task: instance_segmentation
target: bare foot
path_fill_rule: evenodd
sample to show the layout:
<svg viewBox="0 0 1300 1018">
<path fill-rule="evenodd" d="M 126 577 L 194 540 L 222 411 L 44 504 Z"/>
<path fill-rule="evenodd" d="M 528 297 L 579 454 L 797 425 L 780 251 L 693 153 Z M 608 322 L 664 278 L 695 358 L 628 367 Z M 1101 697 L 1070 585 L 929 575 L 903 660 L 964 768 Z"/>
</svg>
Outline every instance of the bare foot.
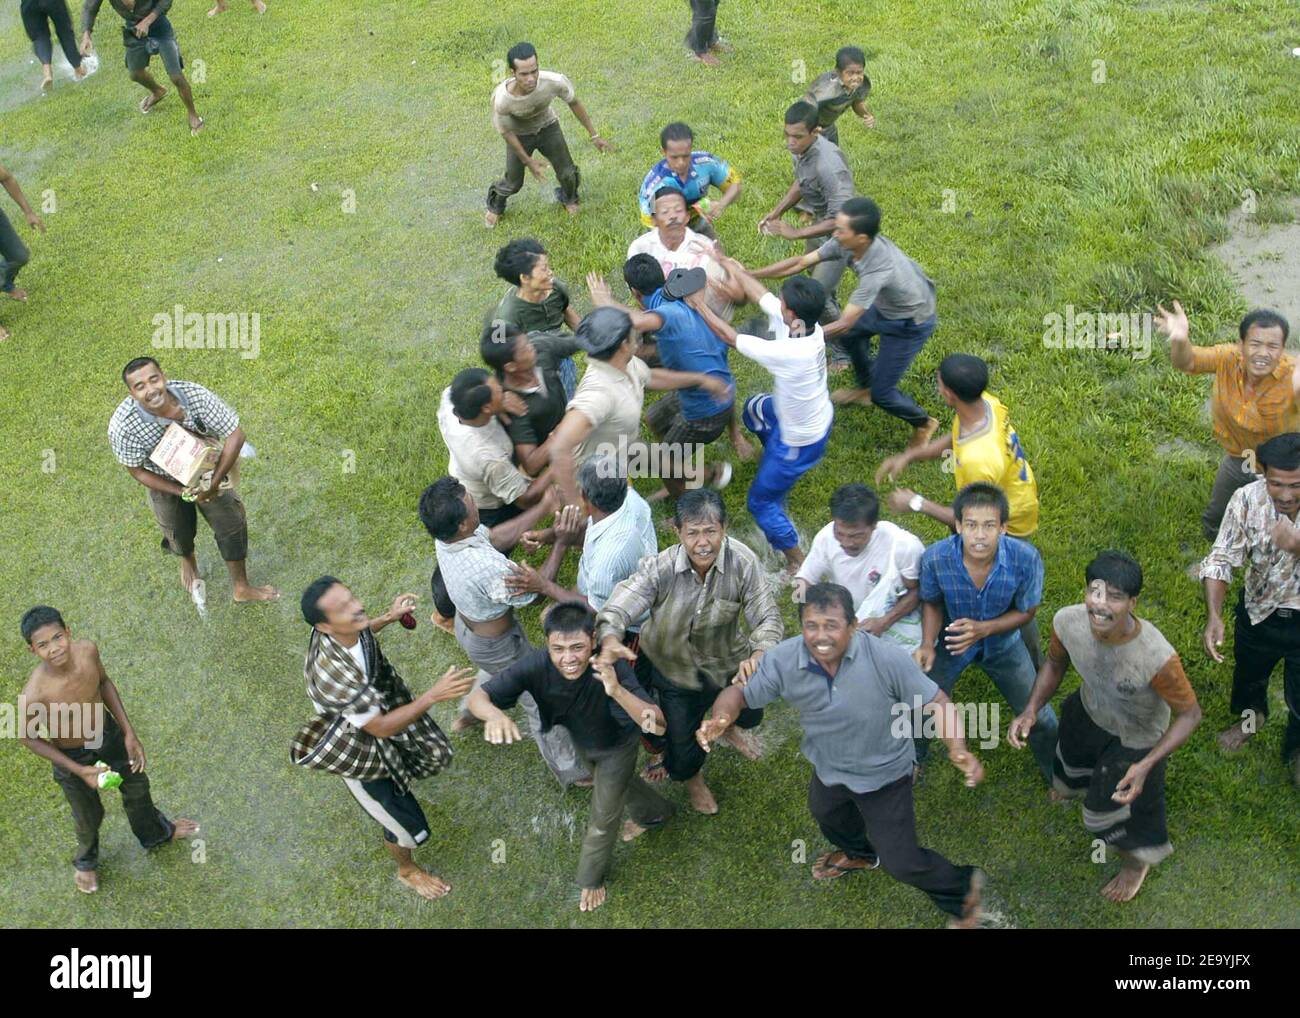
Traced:
<svg viewBox="0 0 1300 1018">
<path fill-rule="evenodd" d="M 252 4 L 255 10 L 259 14 L 265 14 L 267 9 L 266 3 L 262 0 L 252 0 Z"/>
<path fill-rule="evenodd" d="M 1240 750 L 1254 733 L 1245 731 L 1243 727 L 1244 722 L 1235 724 L 1218 735 L 1217 741 L 1221 749 L 1227 752 L 1236 752 Z"/>
<path fill-rule="evenodd" d="M 729 728 L 723 736 L 723 741 L 735 748 L 748 760 L 757 760 L 761 758 L 762 750 L 755 735 L 749 731 L 733 726 Z"/>
<path fill-rule="evenodd" d="M 570 216 L 577 216 L 579 212 L 579 204 L 575 202 L 566 204 L 563 206 Z M 601 889 L 601 890 L 603 894 L 603 889 Z"/>
<path fill-rule="evenodd" d="M 1121 903 L 1132 900 L 1139 891 L 1150 868 L 1148 864 L 1141 864 L 1131 865 L 1126 861 L 1116 876 L 1101 889 L 1101 895 L 1111 901 Z"/>
<path fill-rule="evenodd" d="M 642 779 L 650 783 L 658 783 L 664 781 L 668 777 L 663 755 L 659 754 L 651 757 L 643 769 L 641 775 Z"/>
<path fill-rule="evenodd" d="M 948 921 L 947 928 L 954 929 L 975 929 L 979 927 L 982 917 L 980 906 L 985 878 L 984 872 L 976 868 L 972 875 L 970 888 L 963 902 L 962 909 L 962 917 Z"/>
<path fill-rule="evenodd" d="M 1056 803 L 1064 803 L 1069 801 L 1072 797 L 1068 794 L 1053 787 L 1049 789 L 1048 793 L 1049 801 Z"/>
<path fill-rule="evenodd" d="M 409 869 L 399 869 L 397 875 L 398 880 L 426 899 L 433 900 L 443 897 L 451 891 L 451 885 L 417 866 L 412 865 Z"/>
<path fill-rule="evenodd" d="M 53 83 L 53 79 L 52 74 L 43 76 L 40 87 L 42 92 L 48 92 L 52 89 Z"/>
<path fill-rule="evenodd" d="M 580 899 L 580 911 L 586 912 L 593 911 L 603 905 L 607 897 L 607 889 L 603 886 L 589 889 L 582 889 Z"/>
<path fill-rule="evenodd" d="M 7 328 L 0 324 L 0 342 L 8 340 L 12 334 Z"/>
<path fill-rule="evenodd" d="M 466 714 L 460 714 L 453 723 L 451 730 L 453 734 L 460 733 L 482 725 L 482 721 L 472 715 Z"/>
<path fill-rule="evenodd" d="M 430 620 L 434 626 L 449 634 L 454 636 L 455 631 L 454 624 L 454 619 L 440 614 L 436 609 L 431 615 Z"/>
<path fill-rule="evenodd" d="M 869 389 L 859 388 L 843 388 L 832 391 L 830 399 L 835 405 L 857 405 L 868 407 L 872 405 L 872 401 Z"/>
<path fill-rule="evenodd" d="M 928 443 L 939 427 L 939 420 L 929 417 L 925 424 L 915 428 L 907 445 L 908 449 L 920 447 Z"/>
<path fill-rule="evenodd" d="M 488 210 L 484 216 L 484 225 L 488 228 L 494 228 L 497 224 L 500 218 L 498 213 Z"/>
<path fill-rule="evenodd" d="M 594 786 L 594 779 L 590 777 L 576 779 L 572 783 L 573 786 L 579 788 L 590 788 Z"/>
<path fill-rule="evenodd" d="M 189 118 L 189 123 L 192 136 L 197 136 L 205 125 L 205 120 L 201 117 L 191 115 Z"/>
<path fill-rule="evenodd" d="M 139 107 L 142 113 L 149 113 L 167 94 L 168 90 L 164 87 L 159 87 L 158 92 L 152 92 L 142 100 Z"/>
<path fill-rule="evenodd" d="M 88 75 L 89 71 L 87 66 L 83 61 L 74 71 L 74 76 L 79 80 L 83 79 Z"/>
<path fill-rule="evenodd" d="M 26 290 L 16 287 L 5 291 L 0 291 L 10 298 L 21 302 L 27 300 L 28 295 Z"/>
<path fill-rule="evenodd" d="M 272 586 L 254 586 L 250 584 L 236 587 L 234 592 L 233 599 L 236 603 L 242 603 L 275 600 L 281 596 L 279 590 Z"/>
<path fill-rule="evenodd" d="M 81 893 L 92 894 L 98 890 L 97 873 L 93 870 L 87 871 L 74 870 L 74 879 L 76 887 Z"/>
<path fill-rule="evenodd" d="M 227 10 L 226 0 L 216 0 L 214 7 L 207 12 L 207 17 L 213 17 Z"/>
<path fill-rule="evenodd" d="M 669 493 L 666 487 L 659 489 L 648 496 L 646 498 L 647 503 L 653 503 L 664 500 L 669 497 Z"/>
<path fill-rule="evenodd" d="M 714 797 L 704 781 L 701 774 L 697 774 L 686 782 L 687 789 L 691 806 L 695 811 L 704 815 L 716 815 L 720 810 Z"/>
<path fill-rule="evenodd" d="M 182 558 L 180 568 L 181 585 L 187 594 L 191 593 L 195 582 L 199 579 L 199 574 L 197 568 L 197 564 L 190 559 Z"/>
<path fill-rule="evenodd" d="M 752 460 L 756 453 L 754 445 L 746 440 L 743 436 L 737 435 L 733 441 L 733 445 L 736 451 L 737 457 L 743 462 L 748 462 Z"/>
<path fill-rule="evenodd" d="M 629 819 L 624 822 L 621 833 L 621 840 L 624 842 L 630 842 L 645 833 L 649 828 L 639 825 L 634 820 Z"/>
<path fill-rule="evenodd" d="M 713 53 L 709 52 L 702 54 L 698 54 L 691 52 L 690 55 L 692 59 L 708 66 L 720 66 L 720 61 Z"/>
<path fill-rule="evenodd" d="M 866 858 L 854 858 L 841 851 L 827 852 L 817 858 L 812 867 L 812 876 L 818 880 L 835 879 L 863 870 L 876 869 L 879 865 L 879 859 L 873 855 Z"/>
<path fill-rule="evenodd" d="M 723 490 L 730 484 L 733 474 L 733 469 L 729 461 L 723 461 L 713 465 L 709 468 L 706 480 L 707 485 L 719 491 Z"/>
<path fill-rule="evenodd" d="M 174 829 L 171 840 L 184 840 L 193 837 L 200 832 L 200 826 L 195 822 L 185 818 L 178 818 L 173 821 Z"/>
</svg>

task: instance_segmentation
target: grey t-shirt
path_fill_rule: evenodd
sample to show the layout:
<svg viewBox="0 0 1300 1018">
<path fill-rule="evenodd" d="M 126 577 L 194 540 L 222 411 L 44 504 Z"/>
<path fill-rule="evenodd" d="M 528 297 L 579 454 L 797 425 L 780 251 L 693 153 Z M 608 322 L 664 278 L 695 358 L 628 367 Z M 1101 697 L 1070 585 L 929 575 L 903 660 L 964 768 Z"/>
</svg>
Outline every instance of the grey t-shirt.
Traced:
<svg viewBox="0 0 1300 1018">
<path fill-rule="evenodd" d="M 844 203 L 856 195 L 852 174 L 839 147 L 824 137 L 818 137 L 802 155 L 793 156 L 794 176 L 800 188 L 804 202 L 812 209 L 815 220 L 820 221 L 836 216 Z"/>
<path fill-rule="evenodd" d="M 906 649 L 858 631 L 853 637 L 832 681 L 811 656 L 801 635 L 785 640 L 766 652 L 744 690 L 746 706 L 758 709 L 781 697 L 797 709 L 804 733 L 801 749 L 824 785 L 843 785 L 858 793 L 875 791 L 911 773 L 914 761 L 912 710 L 933 700 L 939 687 L 923 673 Z"/>
<path fill-rule="evenodd" d="M 848 262 L 858 277 L 858 284 L 850 298 L 851 303 L 864 310 L 873 304 L 881 316 L 888 319 L 909 319 L 920 324 L 936 313 L 936 286 L 914 261 L 883 235 L 877 235 L 860 259 Z M 833 237 L 817 250 L 823 262 L 845 257 L 849 252 Z"/>
</svg>

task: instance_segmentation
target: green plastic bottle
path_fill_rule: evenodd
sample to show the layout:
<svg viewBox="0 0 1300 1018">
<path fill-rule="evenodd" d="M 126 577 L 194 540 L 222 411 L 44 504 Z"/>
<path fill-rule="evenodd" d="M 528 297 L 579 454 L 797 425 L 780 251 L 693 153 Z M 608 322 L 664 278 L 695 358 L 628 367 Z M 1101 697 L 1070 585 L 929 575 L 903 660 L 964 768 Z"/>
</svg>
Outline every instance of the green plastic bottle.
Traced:
<svg viewBox="0 0 1300 1018">
<path fill-rule="evenodd" d="M 102 770 L 98 776 L 98 784 L 100 789 L 111 789 L 119 787 L 122 783 L 123 779 L 121 774 L 110 769 Z M 96 767 L 103 768 L 108 768 L 109 765 L 102 761 L 96 761 Z"/>
</svg>

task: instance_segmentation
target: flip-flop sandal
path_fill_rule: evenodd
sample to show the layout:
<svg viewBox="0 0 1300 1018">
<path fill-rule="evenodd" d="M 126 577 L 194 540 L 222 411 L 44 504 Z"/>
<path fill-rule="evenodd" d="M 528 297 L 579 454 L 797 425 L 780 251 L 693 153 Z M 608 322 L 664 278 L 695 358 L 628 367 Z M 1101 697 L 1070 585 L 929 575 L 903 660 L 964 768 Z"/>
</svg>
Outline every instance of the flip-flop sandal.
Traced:
<svg viewBox="0 0 1300 1018">
<path fill-rule="evenodd" d="M 648 763 L 642 768 L 641 776 L 643 780 L 652 783 L 658 783 L 667 779 L 668 775 L 665 763 L 661 760 Z M 651 777 L 652 772 L 659 776 Z"/>
<path fill-rule="evenodd" d="M 163 96 L 154 98 L 152 93 L 144 98 L 139 105 L 140 111 L 145 114 L 149 113 L 164 99 L 168 93 L 164 92 Z"/>
<path fill-rule="evenodd" d="M 816 861 L 813 875 L 815 879 L 823 880 L 828 879 L 837 879 L 854 873 L 872 870 L 879 867 L 879 858 L 873 856 L 871 860 L 866 860 L 867 864 L 862 866 L 847 866 L 829 861 L 831 852 Z M 819 875 L 815 870 L 821 868 L 824 872 Z"/>
<path fill-rule="evenodd" d="M 191 136 L 195 138 L 204 127 L 206 122 L 201 116 L 198 125 L 191 128 Z"/>
</svg>

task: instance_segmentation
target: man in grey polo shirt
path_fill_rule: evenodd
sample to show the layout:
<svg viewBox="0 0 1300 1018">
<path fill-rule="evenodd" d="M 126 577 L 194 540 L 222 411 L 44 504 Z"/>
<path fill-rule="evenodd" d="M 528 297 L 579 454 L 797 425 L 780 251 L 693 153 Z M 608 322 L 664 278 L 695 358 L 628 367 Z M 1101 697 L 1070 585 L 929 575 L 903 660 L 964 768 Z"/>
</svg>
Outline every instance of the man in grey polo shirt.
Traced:
<svg viewBox="0 0 1300 1018">
<path fill-rule="evenodd" d="M 818 128 L 818 109 L 812 103 L 801 101 L 790 106 L 785 113 L 785 145 L 793 158 L 794 182 L 778 204 L 758 222 L 759 233 L 805 241 L 805 253 L 817 252 L 834 229 L 836 217 L 846 201 L 854 197 L 856 190 L 852 174 L 839 147 L 821 134 Z M 827 257 L 814 264 L 812 275 L 826 290 L 826 308 L 820 321 L 825 325 L 838 317 L 839 311 L 835 296 L 838 284 L 849 263 L 847 255 L 834 258 Z M 811 223 L 797 228 L 782 220 L 782 215 L 792 207 L 811 215 Z"/>
<path fill-rule="evenodd" d="M 815 879 L 829 879 L 881 865 L 895 878 L 926 892 L 940 909 L 953 917 L 948 925 L 967 929 L 978 925 L 983 873 L 972 866 L 957 867 L 939 854 L 917 844 L 911 776 L 915 759 L 910 739 L 918 707 L 925 713 L 924 725 L 945 739 L 951 760 L 972 788 L 983 779 L 982 765 L 966 747 L 958 717 L 946 695 L 912 661 L 906 650 L 855 629 L 853 600 L 846 587 L 821 582 L 808 588 L 800 607 L 802 636 L 785 640 L 766 653 L 748 682 L 727 688 L 713 704 L 712 718 L 701 725 L 696 738 L 704 749 L 723 734 L 743 709 L 759 709 L 780 697 L 795 705 L 804 734 L 800 749 L 813 765 L 808 806 L 824 835 L 840 850 L 821 855 L 812 866 Z"/>
<path fill-rule="evenodd" d="M 812 253 L 783 260 L 752 272 L 757 278 L 782 278 L 816 266 L 823 261 L 846 257 L 859 282 L 839 318 L 823 328 L 827 343 L 840 336 L 853 363 L 857 387 L 832 392 L 833 403 L 875 406 L 907 422 L 914 429 L 908 448 L 924 446 L 938 429 L 938 422 L 898 387 L 901 379 L 937 326 L 936 286 L 919 265 L 879 232 L 882 212 L 871 198 L 857 197 L 845 202 L 836 216 L 832 238 Z M 879 353 L 873 358 L 871 349 L 873 337 L 880 336 Z"/>
</svg>

